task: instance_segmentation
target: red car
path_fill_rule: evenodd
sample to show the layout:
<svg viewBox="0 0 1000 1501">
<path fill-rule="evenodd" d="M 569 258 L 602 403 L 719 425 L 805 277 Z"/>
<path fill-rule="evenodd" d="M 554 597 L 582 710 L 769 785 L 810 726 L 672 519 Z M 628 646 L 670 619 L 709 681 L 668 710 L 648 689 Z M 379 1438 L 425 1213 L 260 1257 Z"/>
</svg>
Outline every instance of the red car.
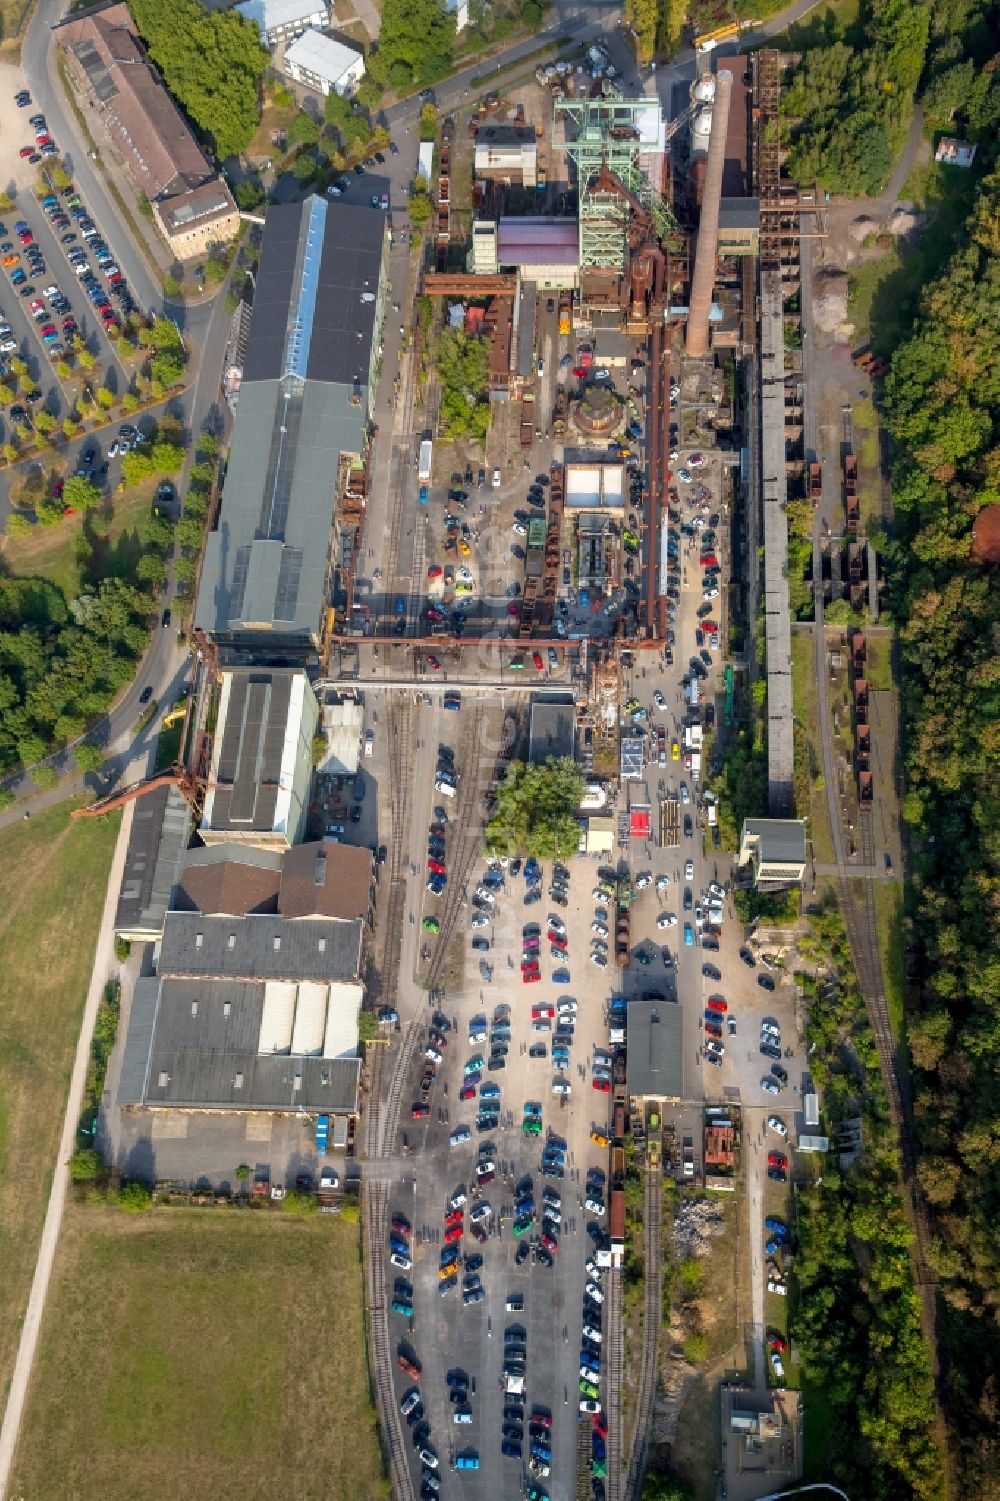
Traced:
<svg viewBox="0 0 1000 1501">
<path fill-rule="evenodd" d="M 427 862 L 427 867 L 430 872 L 440 875 L 445 875 L 447 872 L 446 866 L 442 863 L 430 858 Z"/>
<path fill-rule="evenodd" d="M 716 568 L 719 566 L 717 556 L 713 553 L 701 554 L 699 561 L 701 566 L 706 567 Z"/>
<path fill-rule="evenodd" d="M 540 974 L 537 970 L 522 972 L 522 979 L 523 983 L 536 983 L 540 981 Z"/>
<path fill-rule="evenodd" d="M 535 667 L 538 671 L 543 671 L 544 667 L 543 660 L 539 652 L 535 651 L 532 655 L 532 660 Z"/>
<path fill-rule="evenodd" d="M 428 667 L 435 671 L 439 671 L 441 667 L 439 660 L 433 656 L 427 656 L 426 661 Z"/>
<path fill-rule="evenodd" d="M 27 158 L 31 156 L 34 150 L 33 146 L 28 146 L 20 149 L 19 154 L 21 158 Z"/>
<path fill-rule="evenodd" d="M 723 1029 L 719 1023 L 710 1021 L 706 1019 L 703 1024 L 705 1032 L 709 1035 L 718 1038 L 723 1037 Z"/>
<path fill-rule="evenodd" d="M 415 1381 L 419 1380 L 422 1373 L 420 1365 L 415 1363 L 402 1353 L 397 1354 L 397 1362 L 401 1370 L 411 1379 Z"/>
<path fill-rule="evenodd" d="M 706 620 L 701 623 L 701 629 L 707 634 L 717 634 L 718 630 L 718 624 L 711 620 Z"/>
<path fill-rule="evenodd" d="M 608 1427 L 607 1420 L 603 1412 L 593 1415 L 593 1426 L 595 1431 L 602 1437 L 606 1438 L 608 1433 Z"/>
<path fill-rule="evenodd" d="M 464 1102 L 474 1099 L 476 1095 L 476 1088 L 473 1086 L 465 1086 L 460 1090 L 459 1099 Z"/>
<path fill-rule="evenodd" d="M 788 1163 L 787 1157 L 783 1154 L 778 1152 L 772 1152 L 768 1154 L 768 1166 L 786 1170 Z"/>
<path fill-rule="evenodd" d="M 22 232 L 19 236 L 20 243 L 25 247 L 34 243 L 34 238 L 30 229 Z"/>
<path fill-rule="evenodd" d="M 462 1225 L 464 1218 L 464 1212 L 460 1209 L 451 1212 L 446 1215 L 444 1222 L 446 1228 L 450 1228 L 456 1225 Z"/>
<path fill-rule="evenodd" d="M 787 1341 L 779 1333 L 769 1333 L 766 1341 L 768 1346 L 780 1354 L 787 1353 Z"/>
<path fill-rule="evenodd" d="M 611 1089 L 611 1084 L 609 1080 L 601 1078 L 592 1078 L 592 1085 L 594 1090 L 605 1093 L 610 1093 Z"/>
<path fill-rule="evenodd" d="M 463 1228 L 460 1224 L 446 1230 L 443 1238 L 446 1245 L 451 1245 L 456 1243 L 462 1239 L 463 1233 Z"/>
<path fill-rule="evenodd" d="M 398 1214 L 392 1217 L 391 1224 L 393 1229 L 408 1235 L 411 1228 L 410 1223 L 406 1217 Z"/>
<path fill-rule="evenodd" d="M 554 1008 L 550 1005 L 534 1005 L 532 1008 L 532 1019 L 537 1020 L 545 1018 L 552 1019 L 554 1016 Z"/>
<path fill-rule="evenodd" d="M 411 1108 L 411 1118 L 416 1119 L 427 1118 L 430 1114 L 430 1107 L 426 1104 L 415 1102 Z"/>
<path fill-rule="evenodd" d="M 428 579 L 435 579 L 441 577 L 443 572 L 442 568 L 437 565 L 433 565 L 428 568 L 427 573 Z"/>
<path fill-rule="evenodd" d="M 535 1407 L 532 1411 L 530 1421 L 532 1425 L 551 1430 L 552 1426 L 552 1416 L 550 1412 Z"/>
<path fill-rule="evenodd" d="M 707 1005 L 708 1009 L 721 1013 L 726 1013 L 728 1009 L 728 1004 L 720 995 L 710 996 L 707 1000 Z"/>
<path fill-rule="evenodd" d="M 573 368 L 572 373 L 574 377 L 581 380 L 586 379 L 587 375 L 587 371 L 585 367 L 578 366 Z"/>
<path fill-rule="evenodd" d="M 551 1252 L 555 1252 L 558 1247 L 557 1241 L 550 1235 L 548 1231 L 544 1231 L 541 1236 L 541 1242 L 544 1247 Z"/>
<path fill-rule="evenodd" d="M 552 929 L 547 931 L 547 938 L 550 943 L 556 945 L 560 945 L 564 947 L 568 944 L 565 934 Z"/>
</svg>

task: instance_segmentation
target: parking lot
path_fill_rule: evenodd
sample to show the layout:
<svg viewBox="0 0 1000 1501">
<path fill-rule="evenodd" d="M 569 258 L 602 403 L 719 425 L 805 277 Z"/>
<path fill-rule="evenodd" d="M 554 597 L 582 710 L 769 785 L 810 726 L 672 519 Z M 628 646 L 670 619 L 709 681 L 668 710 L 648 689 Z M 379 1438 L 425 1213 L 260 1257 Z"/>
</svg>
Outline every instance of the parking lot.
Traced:
<svg viewBox="0 0 1000 1501">
<path fill-rule="evenodd" d="M 417 1059 L 410 1082 L 418 1118 L 404 1121 L 407 1155 L 415 1170 L 392 1206 L 410 1225 L 411 1269 L 388 1267 L 398 1294 L 412 1286 L 413 1319 L 394 1314 L 393 1335 L 409 1339 L 423 1364 L 422 1403 L 440 1465 L 442 1496 L 483 1488 L 482 1480 L 467 1472 L 448 1473 L 454 1456 L 474 1449 L 492 1492 L 511 1497 L 522 1495 L 522 1483 L 537 1478 L 554 1497 L 570 1496 L 567 1478 L 575 1474 L 584 1357 L 600 1395 L 600 1339 L 582 1340 L 585 1286 L 590 1283 L 586 1320 L 591 1331 L 600 1331 L 603 1271 L 587 1273 L 585 1263 L 607 1244 L 607 1151 L 589 1140 L 592 1129 L 608 1132 L 609 1092 L 593 1087 L 595 1050 L 606 1046 L 605 1001 L 610 991 L 609 974 L 588 963 L 593 915 L 594 863 L 580 858 L 568 863 L 568 895 L 550 900 L 551 866 L 529 887 L 523 872 L 495 871 L 495 900 L 487 923 L 468 930 L 465 993 L 446 999 L 426 1035 L 432 1056 Z M 521 967 L 526 924 L 538 945 L 538 981 L 523 983 Z M 449 1400 L 448 1372 L 467 1377 L 468 1401 Z M 502 1391 L 505 1348 L 515 1386 L 523 1364 L 524 1393 Z M 552 917 L 564 931 L 565 952 L 549 943 Z M 544 1456 L 533 1478 L 527 1467 L 533 1447 Z M 586 1209 L 589 1170 L 600 1173 L 588 1192 L 600 1212 Z M 455 1409 L 472 1413 L 469 1422 L 454 1422 Z M 410 1384 L 401 1372 L 398 1395 L 401 1400 Z"/>
</svg>

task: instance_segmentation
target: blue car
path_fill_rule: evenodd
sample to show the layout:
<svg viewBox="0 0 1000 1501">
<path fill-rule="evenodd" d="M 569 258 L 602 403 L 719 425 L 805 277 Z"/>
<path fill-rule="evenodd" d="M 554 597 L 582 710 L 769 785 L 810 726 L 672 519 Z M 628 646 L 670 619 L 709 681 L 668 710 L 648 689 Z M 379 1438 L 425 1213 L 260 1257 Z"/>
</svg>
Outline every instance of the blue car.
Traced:
<svg viewBox="0 0 1000 1501">
<path fill-rule="evenodd" d="M 524 871 L 525 880 L 530 883 L 539 878 L 540 874 L 540 870 L 537 860 L 533 857 L 529 857 L 525 864 Z"/>
<path fill-rule="evenodd" d="M 552 1057 L 554 1062 L 565 1064 L 569 1062 L 569 1053 L 568 1048 L 561 1046 L 554 1046 L 552 1050 Z"/>
<path fill-rule="evenodd" d="M 684 926 L 684 942 L 685 946 L 693 946 L 694 938 L 692 926 L 686 923 Z"/>
<path fill-rule="evenodd" d="M 490 1099 L 499 1098 L 501 1093 L 500 1088 L 495 1082 L 487 1081 L 482 1086 L 480 1092 L 481 1099 Z"/>
<path fill-rule="evenodd" d="M 554 972 L 552 978 L 553 983 L 559 985 L 566 985 L 572 982 L 569 971 L 565 969 L 561 969 Z"/>
</svg>

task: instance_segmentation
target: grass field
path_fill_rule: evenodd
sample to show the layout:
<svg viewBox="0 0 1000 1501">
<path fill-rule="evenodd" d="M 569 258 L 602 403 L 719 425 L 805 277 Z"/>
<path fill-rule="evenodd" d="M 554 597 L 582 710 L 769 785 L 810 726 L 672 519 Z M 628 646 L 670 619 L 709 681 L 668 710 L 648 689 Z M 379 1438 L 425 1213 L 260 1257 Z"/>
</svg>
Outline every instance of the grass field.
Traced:
<svg viewBox="0 0 1000 1501">
<path fill-rule="evenodd" d="M 815 653 L 812 632 L 797 630 L 792 633 L 792 669 L 793 701 L 795 716 L 795 785 L 798 816 L 808 818 L 814 858 L 818 863 L 831 863 L 835 857 L 830 829 L 823 772 L 822 751 L 818 733 L 819 710 L 815 674 Z"/>
<path fill-rule="evenodd" d="M 149 513 L 155 482 L 149 481 L 131 489 L 91 514 L 67 517 L 55 528 L 37 528 L 23 537 L 4 537 L 3 556 L 9 572 L 19 577 L 42 576 L 53 581 L 69 600 L 80 592 L 85 572 L 95 578 L 114 577 L 130 579 L 142 550 L 141 525 Z"/>
<path fill-rule="evenodd" d="M 905 973 L 903 943 L 903 887 L 897 883 L 878 881 L 874 887 L 876 920 L 883 980 L 891 1025 L 896 1042 L 905 1051 Z"/>
<path fill-rule="evenodd" d="M 358 1227 L 324 1215 L 308 1221 L 247 1211 L 162 1209 L 137 1218 L 103 1206 L 71 1205 L 68 1211 L 10 1492 L 26 1501 L 73 1497 L 73 1501 L 275 1501 L 373 1501 L 387 1494 L 366 1375 Z"/>
<path fill-rule="evenodd" d="M 69 1078 L 120 818 L 71 823 L 65 805 L 0 831 L 0 1263 L 3 1267 L 4 1296 L 0 1302 L 0 1389 L 6 1390 L 27 1298 L 64 1111 Z"/>
</svg>

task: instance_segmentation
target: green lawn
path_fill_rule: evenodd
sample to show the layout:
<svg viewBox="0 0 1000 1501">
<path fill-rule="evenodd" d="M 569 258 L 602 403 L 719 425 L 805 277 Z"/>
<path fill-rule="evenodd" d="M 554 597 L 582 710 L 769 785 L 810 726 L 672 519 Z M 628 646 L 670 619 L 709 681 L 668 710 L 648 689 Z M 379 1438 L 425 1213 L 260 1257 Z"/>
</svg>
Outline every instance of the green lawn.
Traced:
<svg viewBox="0 0 1000 1501">
<path fill-rule="evenodd" d="M 359 1227 L 325 1215 L 308 1221 L 235 1208 L 199 1210 L 161 1208 L 136 1219 L 104 1206 L 72 1205 L 68 1211 L 10 1493 L 28 1501 L 70 1496 L 75 1501 L 274 1501 L 370 1501 L 387 1496 L 366 1372 Z"/>
<path fill-rule="evenodd" d="M 23 537 L 3 537 L 3 556 L 7 571 L 19 577 L 43 576 L 56 584 L 68 600 L 79 594 L 86 576 L 130 579 L 142 550 L 141 525 L 149 513 L 155 482 L 148 481 L 86 516 L 65 517 L 57 527 L 37 528 Z"/>
<path fill-rule="evenodd" d="M 905 975 L 903 941 L 903 889 L 900 883 L 877 881 L 875 885 L 875 909 L 883 980 L 892 1030 L 897 1043 L 905 1052 Z"/>
<path fill-rule="evenodd" d="M 808 818 L 814 858 L 818 863 L 831 863 L 835 857 L 829 824 L 821 746 L 817 730 L 819 713 L 815 674 L 815 654 L 812 632 L 794 631 L 792 635 L 792 669 L 793 703 L 795 718 L 795 785 L 798 816 Z"/>
<path fill-rule="evenodd" d="M 856 26 L 860 9 L 860 0 L 833 0 L 833 3 L 818 6 L 797 22 L 793 23 L 772 38 L 762 39 L 760 44 L 788 51 L 804 51 L 810 48 L 828 45 L 836 27 L 846 33 Z M 782 8 L 779 0 L 764 11 L 754 8 L 753 14 L 761 18 Z"/>
<path fill-rule="evenodd" d="M 30 1283 L 64 1113 L 68 1082 L 121 815 L 71 823 L 67 804 L 0 831 L 0 1263 L 3 1267 L 4 1296 L 0 1303 L 0 1388 L 6 1391 Z"/>
<path fill-rule="evenodd" d="M 893 687 L 891 645 L 891 637 L 883 635 L 875 635 L 870 632 L 866 634 L 866 659 L 865 674 L 871 690 L 888 691 Z"/>
<path fill-rule="evenodd" d="M 971 206 L 979 180 L 979 173 L 950 169 L 931 161 L 916 165 L 907 180 L 900 198 L 913 201 L 928 218 L 916 242 L 900 250 L 895 245 L 876 259 L 866 261 L 850 271 L 849 316 L 857 328 L 856 343 L 859 347 L 869 341 L 877 354 L 887 357 L 911 331 L 923 286 L 932 281 L 954 249 Z"/>
<path fill-rule="evenodd" d="M 835 1415 L 822 1388 L 803 1382 L 804 1429 L 804 1462 L 803 1481 L 815 1483 L 827 1479 L 829 1474 L 827 1458 L 828 1449 L 835 1422 Z"/>
</svg>

